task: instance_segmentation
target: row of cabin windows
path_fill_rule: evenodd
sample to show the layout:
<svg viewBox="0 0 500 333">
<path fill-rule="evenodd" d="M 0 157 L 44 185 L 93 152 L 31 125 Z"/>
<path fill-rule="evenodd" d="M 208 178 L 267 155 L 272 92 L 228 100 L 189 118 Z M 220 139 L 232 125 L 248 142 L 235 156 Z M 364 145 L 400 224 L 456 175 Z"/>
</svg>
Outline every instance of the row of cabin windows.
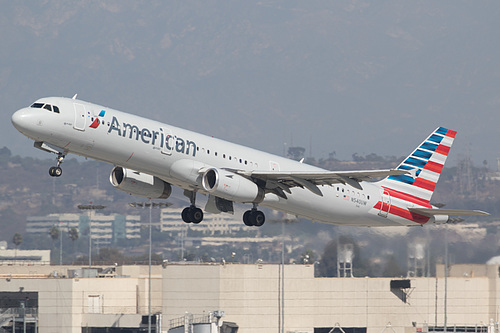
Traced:
<svg viewBox="0 0 500 333">
<path fill-rule="evenodd" d="M 29 107 L 34 108 L 38 108 L 42 109 L 42 108 L 47 110 L 51 112 L 58 113 L 60 113 L 59 109 L 57 106 L 48 104 L 40 103 L 34 103 Z"/>
<path fill-rule="evenodd" d="M 236 158 L 238 157 L 229 156 L 231 155 L 222 154 L 222 158 L 225 159 L 227 158 L 228 160 L 232 161 L 233 159 L 241 164 L 249 165 L 253 166 L 254 165 L 253 162 L 246 160 Z M 211 150 L 207 149 L 206 152 L 209 156 L 210 155 L 210 151 Z M 218 156 L 218 152 L 214 152 L 214 156 Z M 196 147 L 196 150 L 199 151 L 200 149 L 200 147 Z M 134 134 L 136 131 L 135 127 L 133 130 Z M 91 120 L 92 122 L 94 119 L 94 117 L 92 117 Z M 110 126 L 110 124 L 108 121 L 107 125 Z M 206 149 L 202 148 L 202 152 L 203 151 Z M 257 165 L 255 162 L 255 167 L 257 167 Z"/>
<path fill-rule="evenodd" d="M 223 159 L 227 159 L 226 158 L 231 161 L 233 160 L 233 159 L 241 164 L 249 165 L 253 166 L 253 162 L 241 159 L 242 158 L 238 159 L 237 157 L 230 156 L 225 154 L 222 154 Z M 210 154 L 210 150 L 208 149 L 207 148 L 206 152 L 209 156 Z M 218 152 L 214 152 L 214 156 L 218 156 Z M 196 150 L 199 151 L 200 149 L 200 147 L 196 147 Z M 109 121 L 107 124 L 108 128 L 110 125 Z M 134 134 L 136 131 L 135 127 L 133 130 Z M 94 117 L 93 118 L 92 116 L 91 121 L 94 121 Z M 203 151 L 206 149 L 202 148 L 202 152 Z M 255 167 L 257 167 L 257 164 L 255 164 Z"/>
<path fill-rule="evenodd" d="M 229 156 L 231 155 L 222 154 L 222 158 L 224 159 L 228 158 L 227 159 L 231 161 L 233 160 L 242 164 L 253 166 L 254 164 L 253 162 L 246 160 L 236 158 L 238 157 Z M 210 150 L 208 149 L 207 148 L 206 152 L 209 156 L 210 154 Z M 218 153 L 219 152 L 214 152 L 214 156 L 219 156 Z M 200 147 L 196 147 L 197 151 L 201 150 L 200 149 Z M 258 166 L 256 162 L 255 165 L 256 168 Z M 202 152 L 203 151 L 206 149 L 202 148 Z"/>
<path fill-rule="evenodd" d="M 366 197 L 364 193 L 360 194 L 360 192 L 355 192 L 357 191 L 341 188 L 338 185 L 337 188 L 337 192 L 338 192 L 346 193 L 344 194 L 349 195 L 357 195 L 358 198 L 366 199 L 369 200 L 370 198 L 369 194 L 368 196 L 367 194 Z M 337 197 L 340 195 L 337 193 Z"/>
</svg>

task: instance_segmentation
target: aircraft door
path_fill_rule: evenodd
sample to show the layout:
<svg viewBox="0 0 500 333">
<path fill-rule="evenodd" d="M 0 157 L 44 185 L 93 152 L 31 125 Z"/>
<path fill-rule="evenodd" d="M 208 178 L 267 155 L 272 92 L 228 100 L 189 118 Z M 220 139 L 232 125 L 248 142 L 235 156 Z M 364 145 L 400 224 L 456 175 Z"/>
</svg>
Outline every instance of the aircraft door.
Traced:
<svg viewBox="0 0 500 333">
<path fill-rule="evenodd" d="M 173 151 L 174 151 L 176 138 L 170 129 L 164 128 L 162 128 L 163 138 L 163 142 L 161 146 L 161 152 L 166 155 L 171 155 Z"/>
<path fill-rule="evenodd" d="M 73 128 L 80 131 L 84 131 L 85 130 L 86 120 L 86 110 L 84 105 L 80 104 L 74 104 L 75 114 L 75 120 L 73 126 Z"/>
<path fill-rule="evenodd" d="M 384 190 L 381 194 L 381 203 L 380 210 L 378 215 L 383 217 L 387 217 L 388 215 L 389 209 L 390 211 L 391 202 L 390 193 L 389 195 L 388 191 Z"/>
</svg>

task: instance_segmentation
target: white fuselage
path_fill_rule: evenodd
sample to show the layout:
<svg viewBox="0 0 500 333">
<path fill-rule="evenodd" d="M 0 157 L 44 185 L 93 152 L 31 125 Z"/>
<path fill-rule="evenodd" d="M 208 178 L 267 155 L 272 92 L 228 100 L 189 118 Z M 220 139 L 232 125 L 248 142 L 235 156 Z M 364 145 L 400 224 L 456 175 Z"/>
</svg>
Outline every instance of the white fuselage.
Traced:
<svg viewBox="0 0 500 333">
<path fill-rule="evenodd" d="M 207 194 L 198 181 L 191 181 L 172 173 L 172 166 L 179 161 L 199 167 L 212 167 L 231 170 L 266 171 L 325 171 L 319 168 L 281 157 L 166 124 L 98 105 L 74 99 L 53 97 L 40 99 L 36 102 L 57 105 L 60 112 L 56 113 L 43 109 L 24 108 L 13 114 L 12 121 L 18 130 L 33 140 L 61 148 L 66 152 L 83 156 L 153 175 L 171 184 L 186 190 Z M 385 214 L 379 209 L 374 208 L 382 199 L 383 189 L 376 183 L 362 182 L 362 190 L 348 185 L 340 184 L 318 186 L 324 196 L 319 196 L 307 189 L 299 187 L 293 187 L 285 199 L 268 192 L 260 205 L 309 219 L 326 223 L 365 226 L 420 225 L 410 220 Z M 98 124 L 94 123 L 98 119 Z"/>
</svg>

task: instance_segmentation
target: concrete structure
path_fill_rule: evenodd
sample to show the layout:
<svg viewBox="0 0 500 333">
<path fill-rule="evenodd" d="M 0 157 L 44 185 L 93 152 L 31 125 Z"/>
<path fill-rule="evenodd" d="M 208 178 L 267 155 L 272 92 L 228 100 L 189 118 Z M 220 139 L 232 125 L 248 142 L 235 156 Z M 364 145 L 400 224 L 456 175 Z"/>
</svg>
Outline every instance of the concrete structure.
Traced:
<svg viewBox="0 0 500 333">
<path fill-rule="evenodd" d="M 92 238 L 96 243 L 106 245 L 112 244 L 121 239 L 136 239 L 140 238 L 141 223 L 141 219 L 139 215 L 125 215 L 114 214 L 108 215 L 92 213 L 91 230 Z M 40 233 L 47 234 L 53 226 L 59 227 L 61 231 L 67 232 L 72 228 L 76 228 L 80 234 L 88 232 L 90 215 L 85 214 L 52 214 L 45 216 L 33 216 L 27 218 L 26 233 Z"/>
<path fill-rule="evenodd" d="M 284 308 L 282 308 L 281 265 L 201 264 L 183 263 L 154 266 L 152 277 L 152 313 L 161 313 L 157 322 L 163 332 L 168 332 L 170 320 L 182 317 L 188 312 L 197 315 L 206 315 L 215 310 L 223 310 L 225 314 L 223 320 L 236 323 L 240 333 L 281 332 L 282 314 L 284 318 L 284 332 L 326 333 L 336 326 L 347 332 L 381 333 L 386 331 L 397 333 L 430 332 L 433 326 L 442 327 L 444 322 L 445 286 L 442 267 L 438 267 L 438 278 L 419 277 L 406 280 L 396 280 L 388 278 L 315 278 L 313 265 L 286 265 L 284 272 Z M 116 267 L 114 273 L 98 274 L 96 278 L 68 277 L 68 271 L 78 267 L 46 266 L 0 266 L 0 303 L 13 308 L 24 301 L 24 307 L 31 309 L 38 319 L 39 332 L 82 332 L 92 332 L 92 328 L 103 327 L 143 327 L 143 316 L 147 314 L 148 295 L 147 266 L 130 266 Z M 497 323 L 500 304 L 500 287 L 499 266 L 482 266 L 461 265 L 452 267 L 447 282 L 447 326 L 473 327 L 472 331 L 486 331 L 490 322 Z M 3 321 L 5 326 L 10 322 L 8 318 Z"/>
<path fill-rule="evenodd" d="M 15 309 L 21 307 L 31 309 L 36 305 L 36 311 L 38 318 L 38 332 L 82 332 L 82 328 L 103 327 L 141 327 L 142 316 L 148 314 L 148 266 L 131 266 L 117 267 L 113 278 L 67 278 L 68 271 L 77 268 L 70 266 L 35 266 L 31 267 L 21 266 L 0 266 L 0 304 L 8 297 L 14 299 L 11 303 L 9 308 L 15 311 L 7 311 L 6 307 L 0 305 L 0 324 L 7 324 L 13 315 L 2 318 L 1 313 L 16 313 Z M 161 312 L 162 290 L 161 275 L 162 271 L 161 266 L 154 266 L 152 273 L 152 313 Z M 26 304 L 26 295 L 31 295 L 31 304 Z"/>
<path fill-rule="evenodd" d="M 29 250 L 7 249 L 0 249 L 0 265 L 50 265 L 50 250 Z"/>
</svg>

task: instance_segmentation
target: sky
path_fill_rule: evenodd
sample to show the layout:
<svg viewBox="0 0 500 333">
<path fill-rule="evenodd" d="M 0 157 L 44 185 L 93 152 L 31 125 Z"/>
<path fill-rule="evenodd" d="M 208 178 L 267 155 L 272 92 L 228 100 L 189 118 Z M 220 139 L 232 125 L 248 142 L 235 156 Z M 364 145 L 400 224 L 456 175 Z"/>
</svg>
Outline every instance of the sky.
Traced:
<svg viewBox="0 0 500 333">
<path fill-rule="evenodd" d="M 31 142 L 15 130 L 10 121 L 12 113 L 41 97 L 78 95 L 80 99 L 139 115 L 280 155 L 290 146 L 306 147 L 306 157 L 327 158 L 333 151 L 338 159 L 351 160 L 351 154 L 391 156 L 406 156 L 437 127 L 442 126 L 459 131 L 450 156 L 449 166 L 469 155 L 478 166 L 485 160 L 495 171 L 500 151 L 499 142 L 500 70 L 500 2 L 496 1 L 345 1 L 159 1 L 0 1 L 0 141 L 15 154 L 44 158 L 52 157 L 34 149 Z"/>
</svg>

